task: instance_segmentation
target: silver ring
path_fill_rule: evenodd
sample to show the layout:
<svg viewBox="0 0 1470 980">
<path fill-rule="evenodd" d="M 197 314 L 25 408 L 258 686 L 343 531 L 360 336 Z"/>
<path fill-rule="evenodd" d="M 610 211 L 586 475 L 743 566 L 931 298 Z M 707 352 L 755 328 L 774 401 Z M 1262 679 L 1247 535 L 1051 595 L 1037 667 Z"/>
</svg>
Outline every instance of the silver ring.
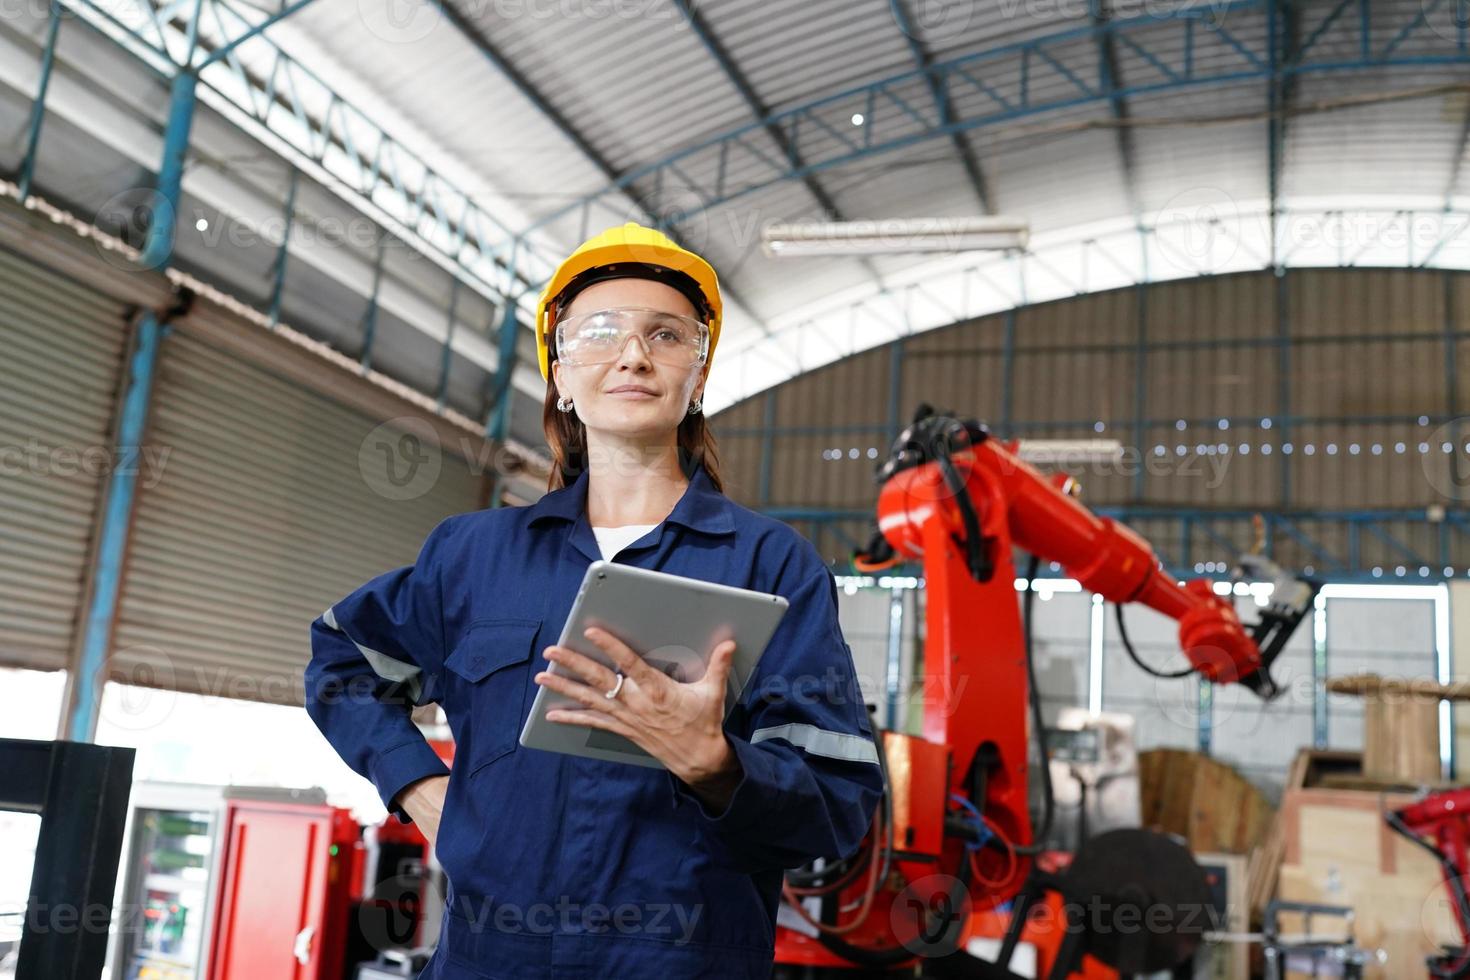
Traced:
<svg viewBox="0 0 1470 980">
<path fill-rule="evenodd" d="M 618 679 L 616 684 L 611 690 L 604 692 L 604 696 L 609 699 L 613 699 L 617 697 L 625 680 L 625 676 L 621 670 L 617 670 L 617 675 Z"/>
</svg>

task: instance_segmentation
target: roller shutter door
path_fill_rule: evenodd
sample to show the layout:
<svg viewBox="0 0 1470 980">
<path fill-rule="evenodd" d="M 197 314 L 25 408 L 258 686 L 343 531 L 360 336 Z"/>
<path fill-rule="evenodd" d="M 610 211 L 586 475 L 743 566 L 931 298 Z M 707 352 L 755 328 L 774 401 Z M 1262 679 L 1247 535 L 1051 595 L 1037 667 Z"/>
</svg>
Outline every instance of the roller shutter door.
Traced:
<svg viewBox="0 0 1470 980">
<path fill-rule="evenodd" d="M 97 508 L 113 454 L 110 432 L 127 328 L 127 312 L 124 305 L 8 252 L 0 251 L 0 664 L 38 669 L 65 669 L 81 622 L 86 572 Z"/>
<path fill-rule="evenodd" d="M 169 451 L 160 480 L 141 487 L 112 658 L 114 680 L 193 692 L 291 704 L 301 704 L 301 674 L 309 654 L 308 626 L 327 606 L 380 572 L 413 562 L 424 537 L 443 517 L 481 507 L 481 481 L 458 455 L 434 451 L 402 486 L 386 483 L 371 468 L 382 452 L 398 454 L 404 432 L 236 359 L 181 330 L 165 339 L 147 442 Z"/>
</svg>

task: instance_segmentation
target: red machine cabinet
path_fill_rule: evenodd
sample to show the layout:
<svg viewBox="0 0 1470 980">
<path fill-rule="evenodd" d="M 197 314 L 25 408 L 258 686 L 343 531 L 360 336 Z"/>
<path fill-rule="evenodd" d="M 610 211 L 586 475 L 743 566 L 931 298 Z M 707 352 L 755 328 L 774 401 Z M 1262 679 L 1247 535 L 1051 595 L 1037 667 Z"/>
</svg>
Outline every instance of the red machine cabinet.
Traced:
<svg viewBox="0 0 1470 980">
<path fill-rule="evenodd" d="M 348 810 L 324 805 L 229 799 L 223 828 L 222 859 L 215 898 L 216 920 L 208 957 L 209 980 L 336 980 L 341 976 L 355 857 L 359 849 L 358 828 Z"/>
</svg>

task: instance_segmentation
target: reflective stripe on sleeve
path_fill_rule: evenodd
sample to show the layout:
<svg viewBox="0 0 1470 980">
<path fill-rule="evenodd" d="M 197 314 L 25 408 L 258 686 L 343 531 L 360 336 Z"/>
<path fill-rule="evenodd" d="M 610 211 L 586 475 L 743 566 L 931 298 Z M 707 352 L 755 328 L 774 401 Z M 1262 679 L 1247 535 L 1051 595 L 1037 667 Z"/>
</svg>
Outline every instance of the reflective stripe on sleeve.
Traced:
<svg viewBox="0 0 1470 980">
<path fill-rule="evenodd" d="M 421 669 L 417 666 L 394 658 L 359 643 L 337 624 L 333 608 L 328 608 L 322 615 L 323 622 L 330 628 L 347 636 L 375 672 L 386 681 L 406 684 L 412 701 L 418 705 L 422 692 Z"/>
<path fill-rule="evenodd" d="M 790 723 L 783 725 L 755 730 L 750 739 L 751 744 L 774 738 L 782 738 L 812 754 L 846 761 L 878 763 L 876 748 L 871 740 L 863 736 L 829 731 L 804 723 Z"/>
</svg>

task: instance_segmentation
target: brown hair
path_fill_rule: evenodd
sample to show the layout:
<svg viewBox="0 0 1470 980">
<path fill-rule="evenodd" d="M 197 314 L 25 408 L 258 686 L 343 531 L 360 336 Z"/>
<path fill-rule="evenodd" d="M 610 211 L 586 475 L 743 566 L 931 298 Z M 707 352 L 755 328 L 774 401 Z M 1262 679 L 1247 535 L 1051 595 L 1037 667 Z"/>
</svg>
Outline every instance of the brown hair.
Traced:
<svg viewBox="0 0 1470 980">
<path fill-rule="evenodd" d="M 558 394 L 554 383 L 548 383 L 543 406 L 543 430 L 553 457 L 548 483 L 548 492 L 560 489 L 575 481 L 585 467 L 586 435 L 584 423 L 573 412 L 563 412 L 556 407 Z M 701 412 L 696 414 L 686 414 L 678 425 L 677 440 L 681 464 L 687 459 L 692 463 L 702 463 L 714 488 L 723 493 L 716 442 L 707 424 L 705 415 Z M 556 360 L 554 351 L 549 353 L 548 367 Z M 554 379 L 554 374 L 548 369 L 548 375 Z"/>
</svg>

